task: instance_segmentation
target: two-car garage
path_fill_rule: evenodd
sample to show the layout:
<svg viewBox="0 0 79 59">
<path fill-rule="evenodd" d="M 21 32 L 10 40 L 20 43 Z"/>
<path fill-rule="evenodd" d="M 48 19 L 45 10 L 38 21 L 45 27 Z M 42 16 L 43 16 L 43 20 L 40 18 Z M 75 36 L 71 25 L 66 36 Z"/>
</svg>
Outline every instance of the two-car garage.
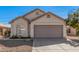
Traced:
<svg viewBox="0 0 79 59">
<path fill-rule="evenodd" d="M 63 26 L 61 25 L 35 25 L 34 28 L 34 37 L 37 38 L 63 38 Z"/>
</svg>

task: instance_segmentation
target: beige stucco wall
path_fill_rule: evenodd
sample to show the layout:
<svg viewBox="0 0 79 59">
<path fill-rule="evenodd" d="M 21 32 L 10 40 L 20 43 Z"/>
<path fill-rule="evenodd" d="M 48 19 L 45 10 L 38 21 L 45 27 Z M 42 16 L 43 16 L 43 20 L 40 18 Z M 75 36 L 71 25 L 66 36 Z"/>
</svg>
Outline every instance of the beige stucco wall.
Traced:
<svg viewBox="0 0 79 59">
<path fill-rule="evenodd" d="M 17 25 L 21 26 L 20 31 L 21 29 L 21 36 L 24 37 L 28 37 L 28 21 L 27 21 L 22 18 L 20 18 L 16 20 L 12 23 L 11 24 L 11 36 L 15 35 L 17 35 L 15 34 L 20 35 L 16 33 L 17 29 L 16 30 Z"/>
<path fill-rule="evenodd" d="M 63 37 L 66 37 L 66 27 L 64 21 L 63 21 L 60 19 L 50 14 L 51 16 L 51 18 L 47 18 L 47 15 L 46 15 L 42 17 L 37 20 L 33 21 L 30 25 L 30 33 L 31 37 L 34 37 L 34 25 L 63 25 Z"/>
<path fill-rule="evenodd" d="M 44 14 L 44 12 L 39 11 L 41 10 L 37 10 L 25 16 L 25 18 L 28 18 L 30 20 L 34 19 L 39 16 Z M 38 11 L 39 14 L 37 14 Z"/>
</svg>

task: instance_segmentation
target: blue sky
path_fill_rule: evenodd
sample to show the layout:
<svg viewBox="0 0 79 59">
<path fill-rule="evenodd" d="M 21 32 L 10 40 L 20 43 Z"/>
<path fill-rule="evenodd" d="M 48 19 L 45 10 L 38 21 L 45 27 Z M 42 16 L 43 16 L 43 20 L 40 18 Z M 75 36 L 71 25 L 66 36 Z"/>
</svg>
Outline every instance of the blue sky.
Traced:
<svg viewBox="0 0 79 59">
<path fill-rule="evenodd" d="M 65 19 L 66 18 L 67 18 L 68 13 L 70 13 L 74 11 L 74 9 L 75 9 L 79 8 L 79 6 L 0 6 L 0 23 L 6 23 L 10 22 L 10 21 L 18 16 L 21 16 L 29 12 L 34 9 L 38 8 L 47 12 L 52 12 L 57 15 Z"/>
</svg>

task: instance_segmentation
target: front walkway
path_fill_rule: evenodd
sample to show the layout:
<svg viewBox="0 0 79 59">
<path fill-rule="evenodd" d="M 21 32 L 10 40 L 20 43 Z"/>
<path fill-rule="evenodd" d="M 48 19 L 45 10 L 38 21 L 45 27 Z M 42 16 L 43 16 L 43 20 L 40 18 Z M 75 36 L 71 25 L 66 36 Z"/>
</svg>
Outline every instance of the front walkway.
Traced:
<svg viewBox="0 0 79 59">
<path fill-rule="evenodd" d="M 54 40 L 56 39 L 52 40 L 54 39 L 34 39 L 33 44 L 33 46 L 32 51 L 35 52 L 72 52 L 70 51 L 75 52 L 77 52 L 78 51 L 79 53 L 79 46 L 75 47 L 69 44 L 70 43 L 62 39 L 56 40 L 58 39 Z"/>
</svg>

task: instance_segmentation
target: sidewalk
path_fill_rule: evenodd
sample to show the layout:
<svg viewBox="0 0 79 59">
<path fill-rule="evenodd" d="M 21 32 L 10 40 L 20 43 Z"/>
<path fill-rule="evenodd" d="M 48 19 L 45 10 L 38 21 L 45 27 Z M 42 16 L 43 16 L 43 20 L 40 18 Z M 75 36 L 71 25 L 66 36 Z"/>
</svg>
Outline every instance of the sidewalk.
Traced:
<svg viewBox="0 0 79 59">
<path fill-rule="evenodd" d="M 79 40 L 79 37 L 77 36 L 67 36 L 67 39 L 75 40 Z"/>
</svg>

